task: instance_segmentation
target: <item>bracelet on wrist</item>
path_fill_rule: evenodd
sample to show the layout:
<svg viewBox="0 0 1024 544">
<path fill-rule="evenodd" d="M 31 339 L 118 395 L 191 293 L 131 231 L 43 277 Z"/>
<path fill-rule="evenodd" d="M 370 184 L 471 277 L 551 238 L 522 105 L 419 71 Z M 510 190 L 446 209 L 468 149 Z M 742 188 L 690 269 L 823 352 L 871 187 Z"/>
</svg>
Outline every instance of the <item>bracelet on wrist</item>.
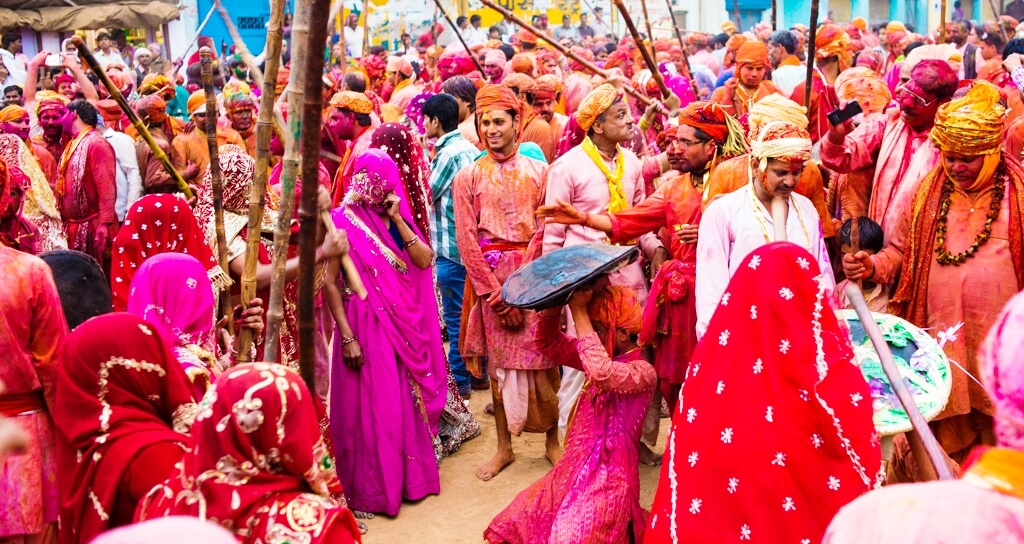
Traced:
<svg viewBox="0 0 1024 544">
<path fill-rule="evenodd" d="M 418 235 L 414 235 L 409 241 L 403 243 L 403 247 L 406 249 L 410 248 L 417 243 L 420 239 Z"/>
<path fill-rule="evenodd" d="M 350 337 L 343 337 L 340 343 L 344 346 L 357 341 L 357 339 L 354 335 Z"/>
</svg>

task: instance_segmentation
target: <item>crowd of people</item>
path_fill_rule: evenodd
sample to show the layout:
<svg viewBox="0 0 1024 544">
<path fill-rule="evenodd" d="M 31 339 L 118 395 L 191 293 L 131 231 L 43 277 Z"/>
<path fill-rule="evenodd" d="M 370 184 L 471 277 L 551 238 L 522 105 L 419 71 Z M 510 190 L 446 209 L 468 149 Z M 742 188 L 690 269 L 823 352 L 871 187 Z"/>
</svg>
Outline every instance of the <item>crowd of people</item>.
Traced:
<svg viewBox="0 0 1024 544">
<path fill-rule="evenodd" d="M 1024 537 L 1022 322 L 1024 314 L 1024 42 L 1010 16 L 976 25 L 959 19 L 925 36 L 896 21 L 870 28 L 864 19 L 820 25 L 811 44 L 805 27 L 737 29 L 670 39 L 615 38 L 600 9 L 550 29 L 545 15 L 522 29 L 509 19 L 483 31 L 479 15 L 457 19 L 459 39 L 440 45 L 443 28 L 404 38 L 397 51 L 363 43 L 356 15 L 325 47 L 322 119 L 320 138 L 314 324 L 299 319 L 298 211 L 288 233 L 278 226 L 286 142 L 272 136 L 268 172 L 258 172 L 257 122 L 260 93 L 241 54 L 224 49 L 212 70 L 217 97 L 203 93 L 199 57 L 167 62 L 157 45 L 127 44 L 122 30 L 96 34 L 95 67 L 83 65 L 73 45 L 25 59 L 16 32 L 0 40 L 5 100 L 0 117 L 0 343 L 9 359 L 0 366 L 0 542 L 98 542 L 134 531 L 168 532 L 159 518 L 179 515 L 213 523 L 177 525 L 209 542 L 358 542 L 373 515 L 399 516 L 402 503 L 440 494 L 443 460 L 481 432 L 477 417 L 494 417 L 498 450 L 475 474 L 489 482 L 517 458 L 513 446 L 522 432 L 543 433 L 550 473 L 524 488 L 481 535 L 491 543 L 594 542 L 762 542 L 971 541 L 1014 542 Z M 868 388 L 838 310 L 851 307 L 847 289 L 859 288 L 872 311 L 892 314 L 939 337 L 954 365 L 947 407 L 929 424 L 957 481 L 939 483 L 915 432 L 896 436 L 892 456 L 883 459 Z M 511 274 L 542 254 L 593 242 L 637 246 L 640 258 L 573 292 L 566 305 L 537 311 L 507 305 L 501 288 Z M 267 339 L 275 254 L 286 248 L 280 331 Z M 662 467 L 651 512 L 640 505 L 639 463 Z M 155 148 L 137 130 L 93 70 L 102 70 L 151 133 Z M 313 378 L 300 378 L 299 328 L 315 328 Z M 256 298 L 240 303 L 251 233 L 256 233 Z M 247 228 L 256 175 L 269 175 L 262 222 Z M 292 57 L 285 49 L 274 99 L 286 118 Z M 673 419 L 661 455 L 655 452 L 663 410 Z M 467 407 L 473 394 L 488 394 L 487 412 L 474 416 Z M 164 154 L 195 196 L 188 198 L 158 156 Z M 225 291 L 235 306 L 230 325 L 216 310 Z M 244 358 L 240 330 L 257 338 Z"/>
</svg>

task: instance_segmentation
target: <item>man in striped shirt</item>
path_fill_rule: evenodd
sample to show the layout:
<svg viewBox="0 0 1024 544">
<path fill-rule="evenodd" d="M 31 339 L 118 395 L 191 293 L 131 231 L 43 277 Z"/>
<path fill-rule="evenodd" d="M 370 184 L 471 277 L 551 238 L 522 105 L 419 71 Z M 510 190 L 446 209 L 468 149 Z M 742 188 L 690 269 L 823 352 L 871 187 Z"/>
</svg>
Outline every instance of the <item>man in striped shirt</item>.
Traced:
<svg viewBox="0 0 1024 544">
<path fill-rule="evenodd" d="M 447 94 L 438 94 L 428 99 L 423 106 L 424 125 L 427 138 L 437 138 L 429 182 L 432 194 L 431 207 L 431 238 L 437 257 L 436 266 L 438 283 L 441 289 L 443 312 L 450 342 L 448 361 L 460 393 L 465 399 L 469 397 L 471 390 L 470 374 L 459 352 L 459 334 L 466 274 L 456 241 L 456 232 L 452 193 L 453 182 L 460 169 L 472 165 L 479 150 L 461 135 L 458 126 L 459 106 L 454 97 Z"/>
</svg>

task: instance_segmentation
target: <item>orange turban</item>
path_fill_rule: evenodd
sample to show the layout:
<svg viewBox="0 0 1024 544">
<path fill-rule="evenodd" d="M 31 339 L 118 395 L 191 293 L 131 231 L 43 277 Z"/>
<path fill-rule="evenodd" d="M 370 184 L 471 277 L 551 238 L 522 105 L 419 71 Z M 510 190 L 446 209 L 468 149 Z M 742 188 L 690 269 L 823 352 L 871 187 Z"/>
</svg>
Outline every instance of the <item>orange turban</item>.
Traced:
<svg viewBox="0 0 1024 544">
<path fill-rule="evenodd" d="M 757 41 L 748 41 L 740 46 L 736 54 L 736 63 L 738 67 L 742 65 L 762 66 L 767 66 L 769 61 L 768 56 L 768 51 L 767 47 L 763 42 Z"/>
<path fill-rule="evenodd" d="M 175 92 L 175 87 L 167 76 L 160 74 L 150 74 L 144 77 L 138 89 L 139 95 L 161 94 L 169 90 L 173 96 Z"/>
<path fill-rule="evenodd" d="M 534 71 L 534 66 L 533 59 L 528 55 L 520 53 L 513 56 L 511 60 L 511 66 L 512 72 L 521 74 L 532 75 Z"/>
<path fill-rule="evenodd" d="M 681 110 L 677 118 L 680 126 L 690 126 L 703 132 L 712 138 L 723 149 L 723 155 L 730 156 L 738 156 L 746 152 L 742 126 L 719 105 L 712 102 L 698 101 L 691 103 Z"/>
<path fill-rule="evenodd" d="M 851 25 L 857 28 L 862 32 L 867 31 L 868 27 L 868 23 L 864 18 L 860 17 L 854 17 L 850 22 Z"/>
<path fill-rule="evenodd" d="M 608 332 L 608 337 L 602 339 L 609 354 L 614 354 L 615 331 L 619 329 L 625 330 L 631 334 L 639 335 L 642 324 L 642 311 L 636 291 L 630 287 L 620 286 L 607 286 L 595 291 L 587 309 L 588 315 L 593 323 L 603 325 Z"/>
<path fill-rule="evenodd" d="M 148 125 L 158 125 L 167 120 L 168 116 L 166 110 L 166 102 L 160 94 L 151 94 L 141 98 L 135 103 L 135 108 L 142 122 Z"/>
<path fill-rule="evenodd" d="M 478 123 L 484 113 L 495 110 L 516 112 L 517 116 L 521 115 L 522 111 L 522 107 L 518 99 L 513 91 L 504 85 L 492 84 L 486 84 L 477 92 L 476 99 L 476 110 Z"/>
<path fill-rule="evenodd" d="M 502 79 L 501 85 L 511 89 L 514 88 L 520 93 L 532 93 L 536 90 L 537 84 L 533 78 L 525 74 L 516 72 L 509 75 Z"/>
<path fill-rule="evenodd" d="M 41 91 L 36 94 L 36 113 L 37 117 L 47 110 L 53 109 L 64 110 L 70 101 L 64 96 L 52 91 Z"/>
<path fill-rule="evenodd" d="M 535 98 L 541 100 L 554 100 L 563 90 L 562 82 L 558 77 L 553 74 L 547 74 L 536 79 L 537 86 L 534 94 Z"/>
<path fill-rule="evenodd" d="M 521 43 L 532 44 L 537 44 L 537 36 L 531 32 L 525 29 L 520 29 L 516 35 L 518 39 Z"/>
<path fill-rule="evenodd" d="M 120 107 L 116 101 L 112 99 L 103 99 L 96 102 L 95 106 L 103 118 L 107 122 L 120 120 L 123 116 L 123 113 Z"/>
<path fill-rule="evenodd" d="M 332 96 L 329 106 L 340 109 L 346 109 L 359 114 L 369 115 L 373 110 L 373 105 L 369 98 L 367 98 L 365 94 L 352 91 L 341 91 Z"/>
<path fill-rule="evenodd" d="M 204 90 L 200 89 L 192 93 L 187 100 L 187 111 L 190 116 L 200 113 L 206 113 L 206 96 Z"/>
<path fill-rule="evenodd" d="M 735 34 L 730 37 L 726 43 L 726 47 L 727 51 L 738 51 L 740 47 L 748 41 L 748 39 L 745 35 L 739 34 Z"/>
<path fill-rule="evenodd" d="M 821 60 L 833 57 L 839 57 L 840 70 L 844 70 L 852 65 L 853 57 L 852 41 L 846 31 L 834 24 L 825 24 L 817 32 L 815 40 L 815 58 Z"/>
<path fill-rule="evenodd" d="M 888 106 L 892 99 L 890 90 L 885 80 L 878 74 L 869 68 L 862 66 L 858 66 L 841 72 L 834 82 L 834 87 L 840 100 L 848 101 L 857 100 L 866 114 L 881 112 Z"/>
<path fill-rule="evenodd" d="M 21 120 L 28 112 L 21 106 L 13 104 L 0 109 L 0 123 L 7 123 Z"/>
<path fill-rule="evenodd" d="M 577 122 L 584 132 L 589 131 L 596 119 L 623 96 L 615 87 L 610 84 L 605 83 L 595 88 L 583 99 L 576 112 Z"/>
</svg>

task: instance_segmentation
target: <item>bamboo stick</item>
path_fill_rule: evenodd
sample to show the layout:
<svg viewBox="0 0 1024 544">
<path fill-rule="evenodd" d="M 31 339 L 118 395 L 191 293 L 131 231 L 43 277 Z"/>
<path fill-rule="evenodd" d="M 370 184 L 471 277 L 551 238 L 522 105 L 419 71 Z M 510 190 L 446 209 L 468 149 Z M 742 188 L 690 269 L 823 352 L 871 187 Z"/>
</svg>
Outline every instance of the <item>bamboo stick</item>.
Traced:
<svg viewBox="0 0 1024 544">
<path fill-rule="evenodd" d="M 770 209 L 772 215 L 774 231 L 774 241 L 787 241 L 787 236 L 786 228 L 788 208 L 788 200 L 779 196 L 772 197 Z"/>
<path fill-rule="evenodd" d="M 364 31 L 362 43 L 362 51 L 361 56 L 366 56 L 368 53 L 370 36 L 369 35 L 369 28 L 368 24 L 369 14 L 369 0 L 364 0 L 362 13 L 363 17 L 363 29 Z M 309 0 L 313 2 L 318 0 Z"/>
<path fill-rule="evenodd" d="M 111 81 L 82 39 L 78 35 L 71 37 L 71 42 L 78 50 L 79 55 L 90 69 L 98 76 L 100 80 L 107 88 L 111 96 L 129 119 L 133 126 L 150 148 L 156 158 L 176 183 L 187 199 L 191 199 L 194 195 L 188 185 L 174 167 L 167 156 L 156 142 L 148 129 L 125 99 L 118 88 Z"/>
<path fill-rule="evenodd" d="M 637 29 L 622 0 L 614 0 L 614 4 L 618 9 L 626 25 L 642 55 L 645 62 L 660 90 L 663 99 L 670 96 L 670 92 L 666 85 L 662 76 L 649 50 L 645 47 Z"/>
<path fill-rule="evenodd" d="M 266 189 L 270 167 L 270 153 L 269 146 L 274 123 L 273 116 L 276 80 L 280 64 L 283 34 L 284 5 L 286 0 L 272 0 L 266 47 L 268 57 L 266 61 L 266 77 L 263 81 L 259 118 L 256 131 L 257 151 L 255 177 L 250 196 L 245 265 L 241 280 L 241 302 L 243 309 L 248 308 L 248 304 L 257 295 L 256 278 L 265 202 Z M 250 362 L 250 354 L 253 338 L 253 331 L 247 327 L 239 330 L 239 347 L 237 359 L 240 364 Z M 216 0 L 216 5 L 220 6 L 220 1 Z"/>
<path fill-rule="evenodd" d="M 736 32 L 743 34 L 741 13 L 739 7 L 739 0 L 733 0 L 733 7 L 734 15 L 736 19 L 736 25 L 737 29 Z"/>
<path fill-rule="evenodd" d="M 649 50 L 652 55 L 654 55 L 654 39 L 650 20 L 646 4 L 646 0 L 641 0 L 642 13 L 643 13 L 645 25 L 647 30 L 647 37 L 650 44 Z"/>
<path fill-rule="evenodd" d="M 314 309 L 318 208 L 319 170 L 318 160 L 321 143 L 322 104 L 323 100 L 322 81 L 324 58 L 318 52 L 322 50 L 326 41 L 326 25 L 315 24 L 310 26 L 305 44 L 307 52 L 302 68 L 304 76 L 304 91 L 302 115 L 301 152 L 306 159 L 302 161 L 301 201 L 299 211 L 299 244 L 300 248 L 297 309 L 299 325 L 299 370 L 310 390 L 315 392 L 315 337 L 316 321 Z M 322 21 L 329 12 L 330 0 L 309 0 L 310 21 Z"/>
<path fill-rule="evenodd" d="M 994 17 L 997 23 L 1004 41 L 1004 42 L 1008 42 L 1009 38 L 1005 27 L 1002 22 L 1000 12 L 997 8 L 994 0 L 988 0 L 990 7 L 993 11 Z"/>
<path fill-rule="evenodd" d="M 591 62 L 575 54 L 568 48 L 555 41 L 547 41 L 544 34 L 535 27 L 525 21 L 509 10 L 491 0 L 480 0 L 482 4 L 498 12 L 522 28 L 530 32 L 539 38 L 544 38 L 547 43 L 560 52 L 578 63 L 588 71 L 607 79 L 611 77 L 610 73 L 598 67 Z M 656 101 L 635 90 L 631 85 L 625 84 L 623 90 L 645 105 L 649 106 L 655 103 Z M 659 111 L 666 114 L 670 113 L 663 107 L 659 107 Z"/>
<path fill-rule="evenodd" d="M 940 9 L 937 42 L 941 44 L 945 43 L 946 37 L 945 24 L 946 22 L 947 0 L 940 0 Z M 997 24 L 999 22 L 997 16 Z"/>
<path fill-rule="evenodd" d="M 210 170 L 216 235 L 218 247 L 218 263 L 225 272 L 229 271 L 229 265 L 227 255 L 227 243 L 225 234 L 223 210 L 223 186 L 218 153 L 217 128 L 218 111 L 212 76 L 212 51 L 205 46 L 200 49 L 202 83 L 205 95 L 206 105 L 205 128 L 210 161 L 209 166 Z M 229 320 L 228 330 L 232 330 L 231 319 L 230 289 L 223 289 L 220 293 L 220 308 L 217 316 L 228 316 Z"/>
<path fill-rule="evenodd" d="M 474 55 L 465 41 L 458 28 L 447 13 L 439 0 L 434 0 L 436 6 L 442 15 L 448 23 L 465 50 L 472 60 L 482 76 L 486 77 L 486 73 L 480 63 L 477 55 Z"/>
<path fill-rule="evenodd" d="M 914 430 L 917 434 L 937 475 L 940 480 L 951 480 L 953 477 L 945 460 L 946 456 L 919 410 L 903 380 L 894 361 L 892 353 L 870 311 L 860 289 L 851 284 L 846 287 L 846 294 L 853 305 L 864 329 L 873 343 L 883 369 L 892 388 L 907 414 Z M 923 459 L 918 459 L 919 463 L 924 466 Z"/>
<path fill-rule="evenodd" d="M 291 69 L 287 88 L 289 113 L 287 137 L 285 141 L 285 152 L 282 162 L 281 195 L 278 220 L 274 234 L 271 289 L 267 313 L 267 323 L 264 359 L 268 362 L 278 362 L 280 354 L 280 332 L 284 314 L 283 297 L 286 280 L 286 266 L 291 235 L 291 223 L 294 210 L 295 187 L 300 158 L 298 146 L 301 131 L 303 94 L 301 82 L 301 76 L 306 54 L 306 48 L 297 44 L 305 44 L 310 22 L 308 2 L 298 1 L 295 5 L 290 43 L 292 44 Z"/>
<path fill-rule="evenodd" d="M 772 0 L 771 5 L 771 22 L 773 31 L 778 30 L 777 17 L 778 6 L 777 5 L 777 0 Z"/>
<path fill-rule="evenodd" d="M 669 11 L 669 16 L 674 32 L 679 43 L 685 66 L 687 73 L 683 75 L 689 79 L 696 101 L 700 99 L 700 95 L 699 88 L 695 79 L 693 73 L 685 43 L 682 37 L 682 33 L 677 24 L 673 10 L 672 0 L 665 0 Z"/>
<path fill-rule="evenodd" d="M 804 105 L 809 111 L 815 64 L 815 58 L 816 48 L 815 43 L 818 23 L 819 7 L 819 0 L 812 0 L 808 41 L 809 47 L 809 54 L 807 60 L 806 82 L 804 96 Z"/>
</svg>

